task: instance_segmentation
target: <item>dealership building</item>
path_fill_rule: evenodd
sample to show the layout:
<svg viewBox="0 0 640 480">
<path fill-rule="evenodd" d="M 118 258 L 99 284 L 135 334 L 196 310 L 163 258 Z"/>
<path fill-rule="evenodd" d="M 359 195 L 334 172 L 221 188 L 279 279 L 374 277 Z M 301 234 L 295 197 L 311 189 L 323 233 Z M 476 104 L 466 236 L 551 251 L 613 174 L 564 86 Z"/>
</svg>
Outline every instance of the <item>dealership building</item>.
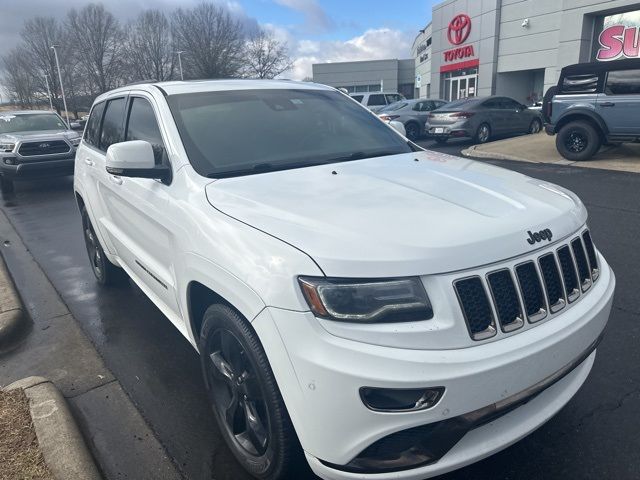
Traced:
<svg viewBox="0 0 640 480">
<path fill-rule="evenodd" d="M 402 78 L 403 93 L 407 96 L 453 100 L 466 97 L 498 94 L 512 97 L 527 105 L 541 100 L 546 89 L 556 84 L 560 69 L 569 64 L 593 61 L 605 61 L 623 58 L 640 58 L 640 2 L 625 0 L 448 0 L 433 7 L 431 22 L 418 32 L 412 47 L 414 73 L 412 85 L 408 82 L 406 72 Z M 399 91 L 399 80 L 396 85 L 382 81 L 378 70 L 366 68 L 374 62 L 341 62 L 340 63 L 313 65 L 313 81 L 354 91 L 366 84 L 367 91 Z M 379 61 L 406 65 L 406 60 Z M 396 75 L 400 79 L 400 67 Z"/>
</svg>

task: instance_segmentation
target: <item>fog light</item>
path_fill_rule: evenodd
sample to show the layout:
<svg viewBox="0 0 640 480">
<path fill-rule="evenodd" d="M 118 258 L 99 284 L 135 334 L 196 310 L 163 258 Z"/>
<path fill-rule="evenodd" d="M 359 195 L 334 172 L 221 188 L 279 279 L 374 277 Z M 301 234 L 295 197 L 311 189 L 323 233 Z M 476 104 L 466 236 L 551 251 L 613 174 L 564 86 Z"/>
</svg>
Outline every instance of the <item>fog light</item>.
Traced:
<svg viewBox="0 0 640 480">
<path fill-rule="evenodd" d="M 363 402 L 369 409 L 381 412 L 409 412 L 423 410 L 430 408 L 437 404 L 445 391 L 445 387 L 437 387 L 413 389 L 390 389 L 382 388 L 364 387 L 360 389 L 360 395 Z"/>
<path fill-rule="evenodd" d="M 15 164 L 15 160 L 14 159 L 9 157 L 4 159 L 4 163 L 7 165 L 13 165 Z"/>
</svg>

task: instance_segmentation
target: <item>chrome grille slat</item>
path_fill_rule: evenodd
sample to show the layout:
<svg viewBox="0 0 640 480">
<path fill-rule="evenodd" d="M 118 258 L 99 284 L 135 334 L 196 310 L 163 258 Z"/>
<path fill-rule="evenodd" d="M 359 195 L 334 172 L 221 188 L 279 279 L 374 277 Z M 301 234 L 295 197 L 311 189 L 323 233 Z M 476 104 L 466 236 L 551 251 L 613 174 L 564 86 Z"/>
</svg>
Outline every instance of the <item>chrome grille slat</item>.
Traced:
<svg viewBox="0 0 640 480">
<path fill-rule="evenodd" d="M 529 259 L 513 266 L 488 271 L 484 277 L 476 275 L 455 280 L 453 284 L 471 337 L 475 340 L 483 340 L 495 336 L 498 331 L 498 324 L 504 335 L 524 327 L 526 317 L 530 325 L 559 313 L 587 292 L 599 275 L 596 251 L 588 229 L 573 237 L 554 251 L 548 251 L 537 257 Z"/>
</svg>

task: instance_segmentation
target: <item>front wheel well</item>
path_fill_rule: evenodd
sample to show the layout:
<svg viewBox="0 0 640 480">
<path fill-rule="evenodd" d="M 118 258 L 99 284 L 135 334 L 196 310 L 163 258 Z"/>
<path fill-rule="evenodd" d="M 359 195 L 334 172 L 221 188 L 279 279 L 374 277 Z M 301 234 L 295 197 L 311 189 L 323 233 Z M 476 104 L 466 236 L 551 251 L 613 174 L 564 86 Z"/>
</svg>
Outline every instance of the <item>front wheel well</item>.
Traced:
<svg viewBox="0 0 640 480">
<path fill-rule="evenodd" d="M 226 305 L 236 311 L 238 311 L 233 305 L 220 295 L 202 283 L 195 281 L 189 283 L 187 290 L 187 298 L 189 314 L 189 319 L 194 340 L 198 342 L 203 321 L 204 314 L 208 307 L 214 304 L 221 304 Z"/>
<path fill-rule="evenodd" d="M 79 210 L 82 211 L 82 209 L 85 205 L 84 201 L 81 195 L 77 192 L 75 192 L 75 196 L 77 205 Z"/>
</svg>

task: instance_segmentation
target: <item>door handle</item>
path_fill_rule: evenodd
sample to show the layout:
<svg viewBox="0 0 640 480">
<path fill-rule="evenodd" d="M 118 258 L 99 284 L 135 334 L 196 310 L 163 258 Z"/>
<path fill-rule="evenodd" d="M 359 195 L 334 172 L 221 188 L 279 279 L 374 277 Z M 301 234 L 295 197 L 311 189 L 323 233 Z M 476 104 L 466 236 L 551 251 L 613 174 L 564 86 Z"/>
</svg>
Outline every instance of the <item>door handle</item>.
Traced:
<svg viewBox="0 0 640 480">
<path fill-rule="evenodd" d="M 94 166 L 94 162 L 90 159 L 86 158 L 85 160 L 84 158 L 84 163 L 88 166 Z"/>
<path fill-rule="evenodd" d="M 109 177 L 112 182 L 117 185 L 121 185 L 123 184 L 123 180 L 121 177 L 113 175 L 112 175 Z"/>
<path fill-rule="evenodd" d="M 615 106 L 615 103 L 611 102 L 604 102 L 599 104 L 601 105 L 599 106 L 606 107 L 611 107 Z"/>
</svg>

